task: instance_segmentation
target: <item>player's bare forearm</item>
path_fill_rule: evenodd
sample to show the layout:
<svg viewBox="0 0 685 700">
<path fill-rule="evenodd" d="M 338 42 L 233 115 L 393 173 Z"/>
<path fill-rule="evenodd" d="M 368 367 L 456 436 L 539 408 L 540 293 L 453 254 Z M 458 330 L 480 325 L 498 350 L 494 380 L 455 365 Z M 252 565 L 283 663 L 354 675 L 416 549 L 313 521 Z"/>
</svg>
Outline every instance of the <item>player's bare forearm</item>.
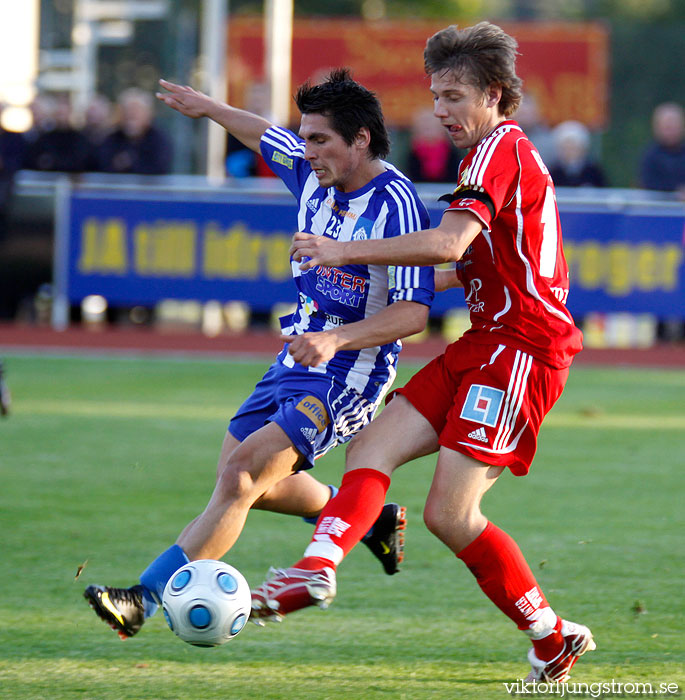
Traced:
<svg viewBox="0 0 685 700">
<path fill-rule="evenodd" d="M 412 266 L 432 265 L 451 260 L 448 242 L 436 240 L 443 237 L 436 230 L 432 229 L 407 234 L 403 236 L 383 239 L 356 241 L 337 241 L 333 239 L 299 232 L 295 235 L 289 251 L 295 261 L 302 261 L 301 269 L 306 270 L 319 265 L 327 267 L 336 267 L 353 264 L 405 265 Z M 441 249 L 440 253 L 435 252 L 437 248 Z"/>
<path fill-rule="evenodd" d="M 398 301 L 382 309 L 368 318 L 339 327 L 336 331 L 340 339 L 339 350 L 356 350 L 381 345 L 418 333 L 424 329 L 428 319 L 429 307 L 421 303 L 408 301 Z"/>
<path fill-rule="evenodd" d="M 414 232 L 391 238 L 354 241 L 338 241 L 325 237 L 299 232 L 294 235 L 290 250 L 293 260 L 303 261 L 300 266 L 303 271 L 319 265 L 330 267 L 354 264 L 371 264 L 417 266 L 426 266 L 459 260 L 468 246 L 482 229 L 482 223 L 473 215 L 467 212 L 446 213 L 438 227 Z"/>
<path fill-rule="evenodd" d="M 362 320 L 325 331 L 308 333 L 294 336 L 281 336 L 282 340 L 289 343 L 289 352 L 295 361 L 304 366 L 316 366 L 331 359 L 337 352 L 344 350 L 355 350 L 382 345 L 419 332 L 424 329 L 428 319 L 429 307 L 416 302 L 400 301 L 394 303 L 371 316 Z"/>
<path fill-rule="evenodd" d="M 440 292 L 445 291 L 448 289 L 458 287 L 463 287 L 463 286 L 454 269 L 436 269 L 434 273 L 435 292 Z"/>
<path fill-rule="evenodd" d="M 163 103 L 184 115 L 193 118 L 208 117 L 224 128 L 247 147 L 256 152 L 260 153 L 260 141 L 263 134 L 272 125 L 269 121 L 260 116 L 244 110 L 234 108 L 188 86 L 182 86 L 163 80 L 158 81 L 165 91 L 156 93 L 157 98 Z"/>
</svg>

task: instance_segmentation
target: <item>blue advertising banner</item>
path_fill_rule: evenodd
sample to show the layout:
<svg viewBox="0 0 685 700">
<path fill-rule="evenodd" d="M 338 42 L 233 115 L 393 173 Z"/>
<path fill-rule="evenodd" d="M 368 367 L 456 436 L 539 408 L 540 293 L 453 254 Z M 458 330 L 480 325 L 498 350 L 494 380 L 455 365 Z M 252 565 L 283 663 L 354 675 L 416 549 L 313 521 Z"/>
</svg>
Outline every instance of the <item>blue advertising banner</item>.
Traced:
<svg viewBox="0 0 685 700">
<path fill-rule="evenodd" d="M 660 318 L 685 317 L 685 271 L 683 266 L 684 252 L 685 215 L 657 215 L 642 211 L 632 211 L 628 213 L 576 211 L 560 211 L 565 253 L 569 266 L 571 286 L 568 307 L 574 315 L 583 315 L 591 311 L 610 312 L 651 313 Z"/>
<path fill-rule="evenodd" d="M 78 303 L 89 294 L 102 294 L 112 306 L 153 305 L 164 298 L 247 302 L 257 312 L 269 311 L 276 302 L 292 302 L 295 294 L 287 252 L 293 232 L 297 230 L 296 209 L 292 197 L 273 194 L 233 194 L 161 193 L 82 191 L 76 189 L 69 194 L 67 234 L 60 237 L 65 263 L 66 293 L 71 303 Z M 568 204 L 559 198 L 565 249 L 571 275 L 571 290 L 567 306 L 577 318 L 591 312 L 649 312 L 658 317 L 685 317 L 685 284 L 683 269 L 685 208 L 663 207 L 658 204 L 618 208 Z M 432 314 L 438 317 L 450 308 L 463 307 L 463 295 L 458 289 L 437 295 Z M 438 223 L 443 208 L 428 204 L 433 223 Z"/>
<path fill-rule="evenodd" d="M 249 201 L 229 195 L 218 200 L 184 196 L 149 198 L 74 192 L 71 197 L 69 211 L 68 298 L 75 303 L 90 294 L 101 294 L 113 306 L 153 305 L 162 299 L 225 300 L 247 301 L 256 311 L 267 311 L 278 301 L 292 301 L 294 295 L 288 251 L 293 231 L 297 229 L 296 208 L 286 198 L 252 197 Z"/>
<path fill-rule="evenodd" d="M 583 206 L 560 198 L 559 205 L 565 256 L 569 267 L 570 289 L 567 305 L 574 317 L 579 318 L 591 312 L 608 313 L 650 313 L 659 318 L 685 318 L 685 208 L 656 202 L 617 210 L 609 204 L 600 210 L 594 205 Z M 436 296 L 434 311 L 441 313 L 454 304 L 454 291 Z M 432 225 L 439 223 L 443 208 L 429 208 Z M 610 203 L 609 191 L 605 190 Z"/>
</svg>

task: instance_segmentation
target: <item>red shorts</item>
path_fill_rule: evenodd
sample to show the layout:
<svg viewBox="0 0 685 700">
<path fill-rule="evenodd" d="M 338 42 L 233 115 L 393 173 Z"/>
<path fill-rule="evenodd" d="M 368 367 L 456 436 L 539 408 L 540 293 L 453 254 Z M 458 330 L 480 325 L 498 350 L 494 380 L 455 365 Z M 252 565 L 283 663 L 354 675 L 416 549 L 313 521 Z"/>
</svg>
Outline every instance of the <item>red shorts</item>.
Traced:
<svg viewBox="0 0 685 700">
<path fill-rule="evenodd" d="M 474 343 L 462 338 L 448 346 L 444 354 L 436 358 L 416 374 L 406 385 L 395 392 L 403 395 L 431 424 L 439 436 L 439 444 L 493 466 L 506 466 L 516 475 L 526 475 L 536 451 L 539 428 L 544 418 L 561 394 L 568 376 L 568 369 L 555 369 L 524 352 L 504 345 Z"/>
</svg>

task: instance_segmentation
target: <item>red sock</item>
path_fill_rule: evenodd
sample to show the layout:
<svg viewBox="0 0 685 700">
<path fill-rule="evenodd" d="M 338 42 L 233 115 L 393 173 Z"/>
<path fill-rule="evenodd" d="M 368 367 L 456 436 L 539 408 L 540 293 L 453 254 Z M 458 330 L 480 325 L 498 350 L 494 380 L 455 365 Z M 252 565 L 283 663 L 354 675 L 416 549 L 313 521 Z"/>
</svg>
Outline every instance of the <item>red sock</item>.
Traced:
<svg viewBox="0 0 685 700">
<path fill-rule="evenodd" d="M 363 468 L 352 470 L 344 475 L 338 494 L 326 504 L 319 518 L 311 543 L 306 549 L 304 558 L 295 564 L 296 568 L 308 569 L 312 570 L 328 566 L 335 568 L 346 555 L 366 534 L 381 512 L 390 483 L 390 478 L 385 474 L 374 469 Z"/>
<path fill-rule="evenodd" d="M 535 649 L 535 653 L 538 659 L 547 661 L 552 659 L 557 656 L 564 646 L 564 641 L 561 632 L 562 620 L 558 616 L 557 621 L 553 632 L 546 636 L 540 639 L 531 639 L 532 643 Z"/>
<path fill-rule="evenodd" d="M 563 639 L 560 632 L 561 621 L 549 606 L 517 544 L 510 536 L 489 522 L 482 534 L 457 555 L 473 573 L 486 596 L 506 615 L 531 636 L 537 657 L 542 660 L 552 659 L 563 647 Z"/>
</svg>

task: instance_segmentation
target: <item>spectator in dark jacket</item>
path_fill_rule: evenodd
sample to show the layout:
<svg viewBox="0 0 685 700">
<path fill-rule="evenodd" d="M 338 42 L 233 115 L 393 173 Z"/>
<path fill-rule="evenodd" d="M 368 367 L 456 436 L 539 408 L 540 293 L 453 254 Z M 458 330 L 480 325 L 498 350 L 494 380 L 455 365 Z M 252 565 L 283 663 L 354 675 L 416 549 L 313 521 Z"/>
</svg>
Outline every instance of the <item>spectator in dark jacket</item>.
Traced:
<svg viewBox="0 0 685 700">
<path fill-rule="evenodd" d="M 28 169 L 43 171 L 55 171 L 75 173 L 84 172 L 87 168 L 89 145 L 84 135 L 73 126 L 71 104 L 68 96 L 64 95 L 55 98 L 52 116 L 54 121 L 52 127 L 38 132 L 34 140 L 30 143 L 27 156 L 26 165 Z"/>
<path fill-rule="evenodd" d="M 99 170 L 112 173 L 130 173 L 154 175 L 166 174 L 171 171 L 172 155 L 171 142 L 166 133 L 154 124 L 154 99 L 151 94 L 135 88 L 130 88 L 122 93 L 118 98 L 119 119 L 114 131 L 106 138 L 100 147 L 98 157 Z"/>
<path fill-rule="evenodd" d="M 98 158 L 100 149 L 106 138 L 113 132 L 113 106 L 110 100 L 103 95 L 95 94 L 87 104 L 84 114 L 84 121 L 82 131 L 89 143 L 90 151 L 88 162 L 88 171 L 98 170 L 99 165 Z"/>
<path fill-rule="evenodd" d="M 685 200 L 685 114 L 682 106 L 673 102 L 667 102 L 659 105 L 654 109 L 652 120 L 653 141 L 647 148 L 642 158 L 640 174 L 640 185 L 646 189 L 677 193 L 680 199 Z"/>
</svg>

